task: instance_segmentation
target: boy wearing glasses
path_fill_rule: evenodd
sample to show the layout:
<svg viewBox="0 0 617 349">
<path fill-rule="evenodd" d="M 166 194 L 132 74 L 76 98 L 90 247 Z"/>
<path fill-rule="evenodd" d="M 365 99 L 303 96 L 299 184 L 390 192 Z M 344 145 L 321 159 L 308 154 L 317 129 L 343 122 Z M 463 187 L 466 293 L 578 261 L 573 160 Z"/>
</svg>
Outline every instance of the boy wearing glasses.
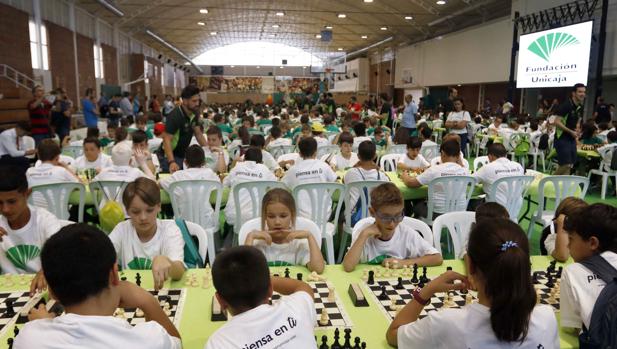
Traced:
<svg viewBox="0 0 617 349">
<path fill-rule="evenodd" d="M 351 246 L 343 261 L 343 267 L 346 272 L 351 272 L 359 262 L 371 264 L 380 264 L 401 267 L 405 265 L 433 266 L 441 264 L 443 260 L 441 255 L 433 246 L 426 242 L 416 230 L 404 224 L 403 199 L 399 189 L 393 183 L 385 183 L 376 187 L 370 194 L 371 204 L 369 211 L 372 216 L 359 221 L 354 227 Z"/>
</svg>

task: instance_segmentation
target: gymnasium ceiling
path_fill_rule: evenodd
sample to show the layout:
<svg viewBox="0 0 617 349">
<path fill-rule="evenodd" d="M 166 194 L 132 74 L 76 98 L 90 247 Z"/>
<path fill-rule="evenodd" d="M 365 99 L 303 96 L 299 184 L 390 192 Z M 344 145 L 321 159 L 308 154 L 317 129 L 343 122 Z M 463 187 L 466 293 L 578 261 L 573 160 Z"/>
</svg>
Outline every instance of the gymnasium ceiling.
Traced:
<svg viewBox="0 0 617 349">
<path fill-rule="evenodd" d="M 346 52 L 352 52 L 389 38 L 394 37 L 387 45 L 391 46 L 408 44 L 439 36 L 493 19 L 509 15 L 511 11 L 511 0 L 447 0 L 444 5 L 438 5 L 436 0 L 356 0 L 107 0 L 124 13 L 124 17 L 119 17 L 94 0 L 75 0 L 79 6 L 112 24 L 117 23 L 121 30 L 137 38 L 152 47 L 173 57 L 178 56 L 145 33 L 146 29 L 150 29 L 192 58 L 210 49 L 240 42 L 262 40 L 286 44 L 306 50 L 318 55 L 324 52 L 334 52 L 341 48 Z M 327 27 L 332 26 L 333 37 L 331 42 L 323 42 L 315 36 Z M 338 18 L 340 13 L 345 14 L 347 18 Z M 204 8 L 209 13 L 199 13 Z"/>
</svg>

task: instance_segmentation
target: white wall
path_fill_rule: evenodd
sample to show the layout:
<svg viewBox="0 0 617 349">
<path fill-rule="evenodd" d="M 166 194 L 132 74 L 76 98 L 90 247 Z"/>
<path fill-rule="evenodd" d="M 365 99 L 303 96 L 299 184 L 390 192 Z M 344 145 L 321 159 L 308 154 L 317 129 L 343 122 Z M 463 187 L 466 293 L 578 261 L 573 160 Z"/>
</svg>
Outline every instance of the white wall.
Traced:
<svg viewBox="0 0 617 349">
<path fill-rule="evenodd" d="M 439 39 L 433 39 L 409 46 L 398 50 L 396 54 L 395 88 L 410 88 L 422 86 L 431 86 L 508 81 L 512 32 L 512 21 L 507 17 L 461 31 L 446 35 Z M 403 84 L 402 79 L 404 70 L 412 70 L 413 84 Z"/>
</svg>

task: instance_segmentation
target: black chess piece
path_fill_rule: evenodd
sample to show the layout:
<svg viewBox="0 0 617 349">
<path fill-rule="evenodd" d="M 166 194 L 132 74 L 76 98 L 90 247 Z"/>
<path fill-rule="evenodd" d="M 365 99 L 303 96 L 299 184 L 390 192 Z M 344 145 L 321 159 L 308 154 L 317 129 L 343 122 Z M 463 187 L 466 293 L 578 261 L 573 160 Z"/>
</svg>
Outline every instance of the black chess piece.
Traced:
<svg viewBox="0 0 617 349">
<path fill-rule="evenodd" d="M 430 280 L 427 276 L 427 268 L 425 265 L 423 268 L 423 274 L 420 279 L 421 282 L 425 284 L 429 282 Z"/>
<path fill-rule="evenodd" d="M 9 317 L 11 317 L 15 315 L 15 312 L 13 306 L 13 300 L 7 299 L 5 302 L 6 309 L 5 314 Z"/>
<path fill-rule="evenodd" d="M 404 289 L 403 282 L 403 281 L 402 277 L 398 277 L 398 282 L 396 286 L 394 287 L 397 289 Z"/>
<path fill-rule="evenodd" d="M 375 280 L 374 282 L 374 271 L 370 270 L 372 271 L 369 271 L 368 276 L 367 284 L 371 284 L 370 285 L 374 284 Z"/>
<path fill-rule="evenodd" d="M 297 280 L 302 281 L 303 277 L 303 274 L 301 273 L 297 273 Z"/>
<path fill-rule="evenodd" d="M 448 271 L 452 271 L 454 269 L 450 266 L 449 266 L 445 269 Z"/>
<path fill-rule="evenodd" d="M 419 265 L 415 264 L 413 266 L 413 274 L 411 280 L 410 280 L 412 284 L 414 284 L 418 283 L 418 274 L 417 276 L 418 270 L 418 266 Z"/>
<path fill-rule="evenodd" d="M 417 285 L 419 288 L 423 288 L 425 285 L 421 280 Z"/>
<path fill-rule="evenodd" d="M 136 285 L 140 287 L 141 285 L 141 277 L 140 273 L 136 273 L 135 280 Z"/>
<path fill-rule="evenodd" d="M 14 328 L 14 337 L 16 337 L 19 333 L 20 331 L 18 327 L 16 325 Z"/>
<path fill-rule="evenodd" d="M 342 349 L 339 340 L 340 336 L 340 332 L 338 328 L 336 328 L 335 331 L 334 338 L 334 342 L 331 347 L 330 349 Z"/>
<path fill-rule="evenodd" d="M 547 281 L 545 285 L 550 288 L 554 287 L 554 283 L 553 276 L 551 273 L 548 273 L 547 277 Z"/>
<path fill-rule="evenodd" d="M 353 331 L 349 328 L 345 328 L 344 330 L 345 334 L 344 337 L 345 341 L 343 347 L 343 349 L 351 349 L 351 331 Z"/>
<path fill-rule="evenodd" d="M 538 276 L 538 272 L 533 272 L 532 275 L 532 280 L 533 284 L 538 284 L 539 282 Z"/>
<path fill-rule="evenodd" d="M 386 291 L 386 287 L 387 286 L 383 285 L 381 287 L 381 293 L 378 298 L 381 300 L 388 300 L 389 298 Z"/>
<path fill-rule="evenodd" d="M 561 278 L 563 270 L 563 268 L 564 267 L 560 266 L 557 271 L 556 276 L 557 278 Z"/>
<path fill-rule="evenodd" d="M 548 268 L 547 269 L 547 274 L 549 274 L 555 271 L 556 269 L 556 261 L 554 260 L 552 261 L 551 261 Z"/>
<path fill-rule="evenodd" d="M 126 281 L 127 279 L 127 277 L 126 276 L 122 276 L 121 279 L 121 281 Z"/>
<path fill-rule="evenodd" d="M 353 349 L 361 349 L 360 344 L 361 340 L 359 339 L 361 338 L 356 336 L 354 340 L 354 345 Z"/>
<path fill-rule="evenodd" d="M 322 339 L 322 343 L 319 347 L 319 349 L 329 349 L 329 347 L 327 343 L 327 337 L 328 336 L 324 335 L 320 338 Z"/>
<path fill-rule="evenodd" d="M 366 349 L 367 345 L 366 347 L 366 342 L 362 342 L 361 347 L 361 349 Z"/>
<path fill-rule="evenodd" d="M 8 338 L 7 341 L 8 349 L 12 349 L 13 348 L 13 344 L 14 340 L 13 338 Z"/>
<path fill-rule="evenodd" d="M 290 273 L 289 268 L 285 268 L 284 277 L 286 278 L 290 278 Z"/>
</svg>

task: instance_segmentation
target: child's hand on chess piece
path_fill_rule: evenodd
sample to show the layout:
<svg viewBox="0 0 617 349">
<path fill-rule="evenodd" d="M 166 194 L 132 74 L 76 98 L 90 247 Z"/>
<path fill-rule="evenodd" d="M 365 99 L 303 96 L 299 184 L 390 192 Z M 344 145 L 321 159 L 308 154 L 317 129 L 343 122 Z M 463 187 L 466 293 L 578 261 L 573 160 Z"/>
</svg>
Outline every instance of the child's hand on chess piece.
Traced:
<svg viewBox="0 0 617 349">
<path fill-rule="evenodd" d="M 54 314 L 47 311 L 45 304 L 39 304 L 37 308 L 32 308 L 28 314 L 28 320 L 31 321 L 42 319 L 51 319 L 55 317 L 55 315 Z"/>
<path fill-rule="evenodd" d="M 44 291 L 47 287 L 47 285 L 45 277 L 42 270 L 38 272 L 37 273 L 33 279 L 30 286 L 30 296 L 34 296 L 35 293 Z"/>
<path fill-rule="evenodd" d="M 154 258 L 152 264 L 152 270 L 154 281 L 154 286 L 156 290 L 163 288 L 165 281 L 169 278 L 172 264 L 169 258 L 165 256 L 159 255 Z"/>
<path fill-rule="evenodd" d="M 256 240 L 264 240 L 269 247 L 272 243 L 272 238 L 270 234 L 268 232 L 264 231 L 259 231 L 255 230 L 250 233 L 247 236 L 245 244 L 251 246 L 253 245 L 253 241 Z"/>
<path fill-rule="evenodd" d="M 441 292 L 446 292 L 454 290 L 459 290 L 468 289 L 469 281 L 466 276 L 456 272 L 449 270 L 442 274 L 438 277 L 429 282 L 423 289 L 432 296 L 436 293 Z M 426 298 L 422 297 L 425 299 L 429 299 L 430 297 Z"/>
</svg>

